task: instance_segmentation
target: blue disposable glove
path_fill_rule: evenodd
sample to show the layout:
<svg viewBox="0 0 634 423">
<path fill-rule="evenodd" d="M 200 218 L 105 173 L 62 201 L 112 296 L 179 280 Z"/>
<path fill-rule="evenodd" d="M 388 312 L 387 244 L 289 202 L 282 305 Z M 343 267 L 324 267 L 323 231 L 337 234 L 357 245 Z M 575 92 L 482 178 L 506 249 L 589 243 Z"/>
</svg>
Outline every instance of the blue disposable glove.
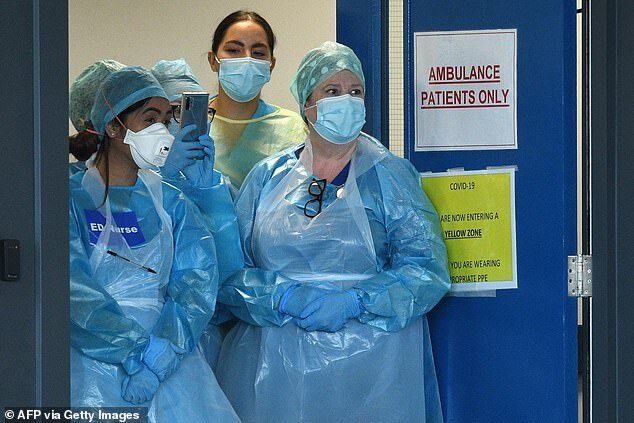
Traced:
<svg viewBox="0 0 634 423">
<path fill-rule="evenodd" d="M 200 145 L 203 149 L 203 154 L 202 159 L 194 160 L 192 164 L 182 169 L 182 171 L 189 183 L 196 188 L 209 188 L 216 185 L 220 182 L 220 173 L 213 170 L 215 158 L 215 147 L 213 139 L 209 135 L 205 134 L 200 136 L 195 144 Z"/>
<path fill-rule="evenodd" d="M 322 297 L 328 293 L 333 292 L 326 289 L 308 284 L 296 284 L 287 289 L 282 297 L 278 310 L 282 313 L 290 315 L 294 317 L 299 317 L 304 309 L 315 300 Z"/>
<path fill-rule="evenodd" d="M 183 141 L 183 137 L 196 129 L 196 124 L 191 124 L 182 129 L 175 138 L 165 163 L 161 170 L 161 175 L 166 178 L 174 178 L 179 176 L 180 172 L 199 161 L 204 155 L 204 148 L 199 142 Z"/>
<path fill-rule="evenodd" d="M 157 377 L 161 382 L 168 378 L 177 368 L 181 358 L 180 354 L 184 353 L 184 351 L 176 347 L 167 339 L 151 335 L 150 341 L 142 355 L 142 361 Z"/>
<path fill-rule="evenodd" d="M 358 317 L 361 312 L 361 307 L 355 290 L 349 290 L 347 291 L 333 292 L 317 299 L 309 304 L 302 312 L 298 318 L 294 319 L 296 325 L 308 331 L 318 331 L 335 332 L 343 328 L 349 319 Z"/>
<path fill-rule="evenodd" d="M 126 376 L 122 383 L 122 397 L 124 400 L 134 404 L 141 404 L 151 400 L 159 387 L 159 381 L 156 375 L 144 365 L 141 370 L 135 374 Z"/>
</svg>

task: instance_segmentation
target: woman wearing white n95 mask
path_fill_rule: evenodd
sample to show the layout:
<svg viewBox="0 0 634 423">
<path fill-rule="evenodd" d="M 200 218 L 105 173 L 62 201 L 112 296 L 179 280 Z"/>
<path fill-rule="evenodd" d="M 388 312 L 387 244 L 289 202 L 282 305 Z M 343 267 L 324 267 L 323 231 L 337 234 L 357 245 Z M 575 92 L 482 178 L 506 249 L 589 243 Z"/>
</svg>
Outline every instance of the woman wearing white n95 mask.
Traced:
<svg viewBox="0 0 634 423">
<path fill-rule="evenodd" d="M 239 421 L 205 361 L 196 348 L 200 335 L 214 312 L 218 273 L 213 237 L 204 227 L 200 212 L 179 190 L 165 183 L 151 170 L 163 165 L 174 140 L 167 128 L 172 112 L 164 90 L 149 72 L 139 67 L 126 67 L 107 76 L 97 92 L 91 113 L 91 125 L 70 140 L 71 153 L 94 151 L 85 169 L 70 176 L 70 231 L 71 401 L 73 407 L 127 407 L 138 404 L 149 408 L 149 422 L 170 422 Z"/>
<path fill-rule="evenodd" d="M 212 71 L 218 74 L 219 85 L 217 97 L 213 98 L 209 104 L 216 110 L 215 120 L 212 125 L 210 134 L 216 145 L 216 168 L 224 174 L 235 188 L 239 188 L 252 167 L 262 159 L 289 147 L 303 142 L 307 134 L 305 124 L 296 113 L 270 104 L 261 99 L 261 89 L 269 81 L 276 62 L 274 55 L 275 36 L 268 22 L 256 12 L 236 11 L 223 19 L 214 32 L 211 51 L 208 52 L 208 58 Z"/>
</svg>

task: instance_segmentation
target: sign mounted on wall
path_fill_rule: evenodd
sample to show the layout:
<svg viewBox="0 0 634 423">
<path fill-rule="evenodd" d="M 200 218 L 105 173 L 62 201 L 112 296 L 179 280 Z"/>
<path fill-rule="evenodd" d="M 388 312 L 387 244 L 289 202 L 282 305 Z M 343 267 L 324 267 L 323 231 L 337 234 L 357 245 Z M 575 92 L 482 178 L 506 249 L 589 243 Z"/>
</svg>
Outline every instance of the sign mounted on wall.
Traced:
<svg viewBox="0 0 634 423">
<path fill-rule="evenodd" d="M 415 87 L 415 151 L 517 149 L 516 81 L 517 49 L 517 29 L 501 30 L 488 30 L 414 33 Z"/>
<path fill-rule="evenodd" d="M 475 292 L 517 288 L 514 175 L 515 167 L 476 171 L 454 171 L 439 173 L 422 173 L 422 187 L 438 212 L 449 259 L 449 268 L 453 292 Z"/>
</svg>

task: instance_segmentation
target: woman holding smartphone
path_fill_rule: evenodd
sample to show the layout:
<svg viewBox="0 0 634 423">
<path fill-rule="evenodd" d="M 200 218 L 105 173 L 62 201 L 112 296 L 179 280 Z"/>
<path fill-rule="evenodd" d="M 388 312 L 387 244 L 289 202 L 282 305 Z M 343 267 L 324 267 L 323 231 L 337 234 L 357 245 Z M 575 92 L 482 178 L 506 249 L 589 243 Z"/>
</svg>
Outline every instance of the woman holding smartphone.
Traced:
<svg viewBox="0 0 634 423">
<path fill-rule="evenodd" d="M 229 179 L 234 188 L 239 189 L 250 170 L 259 161 L 273 154 L 305 141 L 307 134 L 307 129 L 301 117 L 296 113 L 268 103 L 261 99 L 261 88 L 269 81 L 276 62 L 274 55 L 275 36 L 268 22 L 258 13 L 240 10 L 232 13 L 223 19 L 214 32 L 211 51 L 208 52 L 208 58 L 212 71 L 218 74 L 219 86 L 218 95 L 210 101 L 210 106 L 216 110 L 215 118 L 210 134 L 215 142 L 215 167 Z"/>
<path fill-rule="evenodd" d="M 244 264 L 237 220 L 229 187 L 220 173 L 213 168 L 213 144 L 208 144 L 203 148 L 202 144 L 175 140 L 165 164 L 161 169 L 161 174 L 164 180 L 177 187 L 199 207 L 205 219 L 206 228 L 212 233 L 216 247 L 218 264 L 219 284 L 236 271 L 242 268 Z M 169 127 L 171 133 L 177 135 L 180 131 L 180 123 L 178 118 L 181 99 L 184 92 L 205 92 L 190 67 L 183 59 L 159 61 L 151 70 L 166 92 L 174 112 Z M 214 371 L 223 338 L 223 331 L 219 324 L 230 320 L 230 314 L 218 303 L 214 317 L 203 333 L 199 345 L 209 365 Z M 208 117 L 213 121 L 213 110 Z M 207 103 L 203 114 L 207 115 Z M 211 160 L 199 160 L 203 158 Z"/>
</svg>

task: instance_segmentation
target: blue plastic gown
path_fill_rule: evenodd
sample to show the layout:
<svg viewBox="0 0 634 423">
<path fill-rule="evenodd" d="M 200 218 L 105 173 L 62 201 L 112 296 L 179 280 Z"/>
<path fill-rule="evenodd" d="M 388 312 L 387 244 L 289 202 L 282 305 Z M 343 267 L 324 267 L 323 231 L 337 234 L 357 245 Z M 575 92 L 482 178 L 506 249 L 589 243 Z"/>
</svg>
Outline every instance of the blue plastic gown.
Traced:
<svg viewBox="0 0 634 423">
<path fill-rule="evenodd" d="M 313 175 L 306 159 L 298 160 L 300 146 L 285 151 L 259 163 L 247 178 L 236 200 L 236 207 L 247 267 L 230 277 L 219 289 L 219 301 L 242 321 L 225 337 L 216 373 L 219 382 L 243 422 L 301 422 L 341 421 L 440 422 L 442 416 L 426 315 L 450 288 L 446 251 L 437 214 L 421 188 L 419 175 L 410 163 L 391 154 L 375 140 L 362 134 L 343 187 L 327 184 L 322 212 L 312 220 L 304 216 L 304 206 L 312 197 L 306 192 Z M 359 319 L 349 321 L 343 330 L 333 333 L 304 331 L 291 322 L 291 317 L 278 311 L 281 298 L 288 287 L 297 283 L 309 283 L 341 289 L 355 289 L 364 309 Z"/>
<path fill-rule="evenodd" d="M 70 177 L 77 173 L 82 172 L 86 170 L 86 166 L 84 161 L 75 161 L 77 162 L 73 162 L 69 163 L 69 177 Z"/>
<path fill-rule="evenodd" d="M 229 276 L 244 267 L 244 262 L 237 219 L 229 187 L 225 182 L 225 178 L 221 175 L 216 179 L 220 182 L 212 187 L 198 188 L 194 187 L 182 176 L 167 181 L 178 188 L 200 209 L 207 227 L 213 236 L 217 254 L 219 281 L 224 281 Z M 218 302 L 214 316 L 202 335 L 199 344 L 202 352 L 213 371 L 217 362 L 224 334 L 220 325 L 230 320 L 233 316 Z"/>
<path fill-rule="evenodd" d="M 71 353 L 71 400 L 73 406 L 133 406 L 121 398 L 121 383 L 126 374 L 133 374 L 140 370 L 142 355 L 151 334 L 168 339 L 176 346 L 186 351 L 177 370 L 160 385 L 152 401 L 146 404 L 151 422 L 174 422 L 239 421 L 218 385 L 211 370 L 196 347 L 199 338 L 214 311 L 218 273 L 213 237 L 205 230 L 199 210 L 187 200 L 179 190 L 161 181 L 159 175 L 141 169 L 136 185 L 129 187 L 109 187 L 109 200 L 103 204 L 103 184 L 94 167 L 84 172 L 75 173 L 70 179 Z M 117 257 L 107 254 L 108 249 L 122 256 Z M 135 264 L 126 261 L 122 257 L 132 260 Z"/>
</svg>

